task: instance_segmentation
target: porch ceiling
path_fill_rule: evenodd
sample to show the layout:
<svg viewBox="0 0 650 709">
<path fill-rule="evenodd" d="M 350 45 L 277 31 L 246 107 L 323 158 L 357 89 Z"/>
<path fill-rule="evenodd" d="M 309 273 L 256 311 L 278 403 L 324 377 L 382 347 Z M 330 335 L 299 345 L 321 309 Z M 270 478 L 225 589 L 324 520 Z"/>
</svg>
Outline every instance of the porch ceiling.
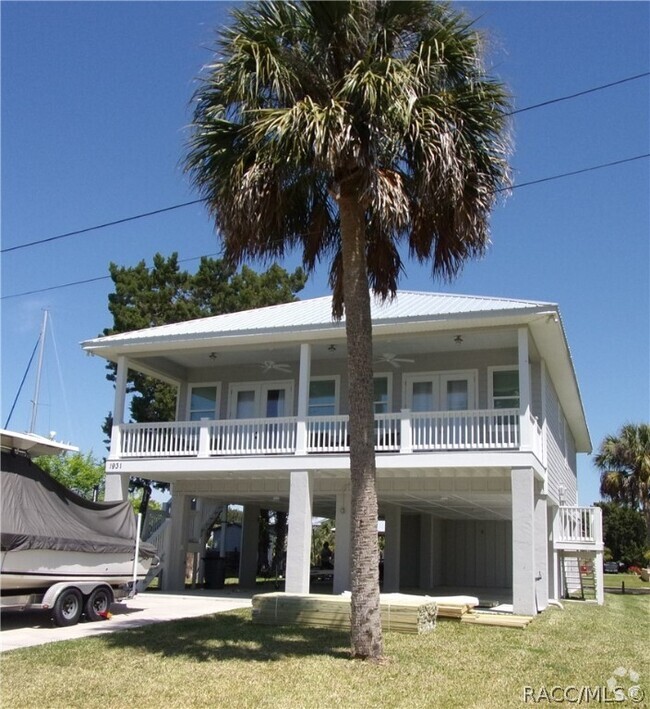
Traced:
<svg viewBox="0 0 650 709">
<path fill-rule="evenodd" d="M 289 373 L 297 376 L 299 367 L 300 343 L 257 343 L 253 348 L 249 345 L 228 345 L 223 341 L 214 341 L 203 347 L 162 351 L 155 353 L 130 354 L 130 366 L 140 366 L 152 372 L 186 372 L 190 370 L 207 368 L 214 370 L 216 379 L 220 369 L 234 366 L 240 367 L 251 367 L 251 372 L 258 375 L 260 364 L 267 361 L 289 365 L 291 369 Z M 469 330 L 460 327 L 456 330 L 434 333 L 413 333 L 406 335 L 375 336 L 373 349 L 376 359 L 387 352 L 401 357 L 446 352 L 461 352 L 496 349 L 517 348 L 517 330 L 509 329 L 480 328 Z M 312 359 L 340 364 L 345 361 L 348 352 L 344 332 L 332 332 L 330 338 L 312 344 Z M 462 332 L 462 343 L 455 342 L 455 337 Z M 387 364 L 382 368 L 390 370 L 391 366 Z M 270 374 L 277 375 L 272 369 Z"/>
<path fill-rule="evenodd" d="M 414 477 L 396 477 L 381 475 L 377 482 L 380 518 L 384 515 L 386 505 L 396 505 L 402 508 L 402 514 L 414 514 L 425 513 L 441 519 L 490 520 L 511 520 L 511 495 L 509 471 L 494 472 L 493 477 L 449 477 L 448 469 L 444 474 Z M 289 476 L 241 476 L 224 478 L 218 480 L 185 480 L 175 488 L 187 494 L 211 498 L 227 504 L 255 504 L 264 508 L 287 511 L 289 507 Z M 327 473 L 314 475 L 313 514 L 318 517 L 336 518 L 336 495 L 349 488 L 349 478 Z"/>
</svg>

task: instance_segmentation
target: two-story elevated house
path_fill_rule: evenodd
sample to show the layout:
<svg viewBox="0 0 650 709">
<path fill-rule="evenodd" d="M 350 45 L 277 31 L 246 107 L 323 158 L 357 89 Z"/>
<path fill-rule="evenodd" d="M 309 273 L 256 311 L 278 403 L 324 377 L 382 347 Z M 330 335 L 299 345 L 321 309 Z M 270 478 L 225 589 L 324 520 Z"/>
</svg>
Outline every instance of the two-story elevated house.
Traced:
<svg viewBox="0 0 650 709">
<path fill-rule="evenodd" d="M 532 614 L 585 583 L 585 568 L 594 569 L 596 599 L 603 602 L 601 510 L 577 507 L 576 456 L 592 450 L 577 381 L 558 308 L 555 304 L 494 298 L 402 291 L 392 302 L 372 302 L 377 482 L 380 518 L 385 520 L 384 591 L 402 590 L 487 589 L 512 598 L 515 613 Z M 240 575 L 242 585 L 255 583 L 258 509 L 289 510 L 285 590 L 309 593 L 312 516 L 336 519 L 334 592 L 349 589 L 350 488 L 345 326 L 332 320 L 330 296 L 99 338 L 83 343 L 84 350 L 117 363 L 116 393 L 110 454 L 107 463 L 106 499 L 125 498 L 129 475 L 171 482 L 172 502 L 165 557 L 164 585 L 170 589 L 184 587 L 187 552 L 201 555 L 213 511 L 228 503 L 244 506 Z M 127 370 L 136 370 L 174 385 L 178 391 L 176 421 L 138 425 L 124 422 Z"/>
</svg>

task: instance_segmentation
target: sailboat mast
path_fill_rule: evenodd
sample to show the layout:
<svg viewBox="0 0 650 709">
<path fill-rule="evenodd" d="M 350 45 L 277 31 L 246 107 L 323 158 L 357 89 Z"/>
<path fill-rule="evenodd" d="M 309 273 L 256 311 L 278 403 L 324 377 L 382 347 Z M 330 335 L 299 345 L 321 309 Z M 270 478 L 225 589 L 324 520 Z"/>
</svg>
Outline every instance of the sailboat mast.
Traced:
<svg viewBox="0 0 650 709">
<path fill-rule="evenodd" d="M 34 396 L 32 402 L 32 413 L 29 433 L 34 433 L 37 418 L 39 397 L 40 391 L 41 374 L 43 362 L 45 339 L 46 330 L 48 315 L 48 310 L 43 310 L 43 320 L 40 335 L 40 343 L 36 379 Z"/>
</svg>

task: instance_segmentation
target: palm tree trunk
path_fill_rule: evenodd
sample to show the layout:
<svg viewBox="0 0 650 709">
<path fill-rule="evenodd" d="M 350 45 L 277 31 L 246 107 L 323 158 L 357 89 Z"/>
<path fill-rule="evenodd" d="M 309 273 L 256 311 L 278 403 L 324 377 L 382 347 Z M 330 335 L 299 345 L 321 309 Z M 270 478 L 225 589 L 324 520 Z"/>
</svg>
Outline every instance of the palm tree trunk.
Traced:
<svg viewBox="0 0 650 709">
<path fill-rule="evenodd" d="M 369 289 L 366 265 L 364 209 L 354 185 L 342 186 L 339 201 L 343 263 L 343 280 L 348 356 L 351 498 L 351 592 L 351 644 L 353 657 L 376 659 L 382 658 L 383 650 L 379 597 L 379 557 L 377 528 L 378 510 L 376 490 L 372 363 L 372 330 Z"/>
</svg>

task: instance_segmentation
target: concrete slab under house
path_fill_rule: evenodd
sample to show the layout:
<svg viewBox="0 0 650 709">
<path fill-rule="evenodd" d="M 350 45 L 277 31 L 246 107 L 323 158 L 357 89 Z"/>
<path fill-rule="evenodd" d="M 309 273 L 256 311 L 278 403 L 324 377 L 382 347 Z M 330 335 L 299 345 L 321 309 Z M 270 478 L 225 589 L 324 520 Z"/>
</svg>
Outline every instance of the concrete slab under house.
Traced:
<svg viewBox="0 0 650 709">
<path fill-rule="evenodd" d="M 601 517 L 599 508 L 577 507 L 576 456 L 592 449 L 576 375 L 557 304 L 496 298 L 402 291 L 392 302 L 372 301 L 378 510 L 385 525 L 383 592 L 411 591 L 433 594 L 450 588 L 512 606 L 514 614 L 532 615 L 547 608 L 549 600 L 575 595 L 603 602 Z M 106 499 L 126 497 L 130 475 L 171 483 L 171 518 L 153 535 L 163 557 L 162 589 L 183 589 L 187 554 L 195 554 L 194 580 L 201 582 L 205 543 L 218 513 L 227 504 L 244 506 L 238 579 L 243 587 L 255 585 L 259 509 L 288 511 L 286 592 L 309 593 L 312 517 L 333 518 L 335 529 L 334 593 L 350 589 L 350 487 L 345 326 L 332 320 L 330 296 L 87 340 L 83 349 L 118 364 L 110 455 L 106 464 Z M 174 385 L 177 391 L 176 420 L 164 423 L 125 423 L 127 371 L 138 371 Z"/>
</svg>

